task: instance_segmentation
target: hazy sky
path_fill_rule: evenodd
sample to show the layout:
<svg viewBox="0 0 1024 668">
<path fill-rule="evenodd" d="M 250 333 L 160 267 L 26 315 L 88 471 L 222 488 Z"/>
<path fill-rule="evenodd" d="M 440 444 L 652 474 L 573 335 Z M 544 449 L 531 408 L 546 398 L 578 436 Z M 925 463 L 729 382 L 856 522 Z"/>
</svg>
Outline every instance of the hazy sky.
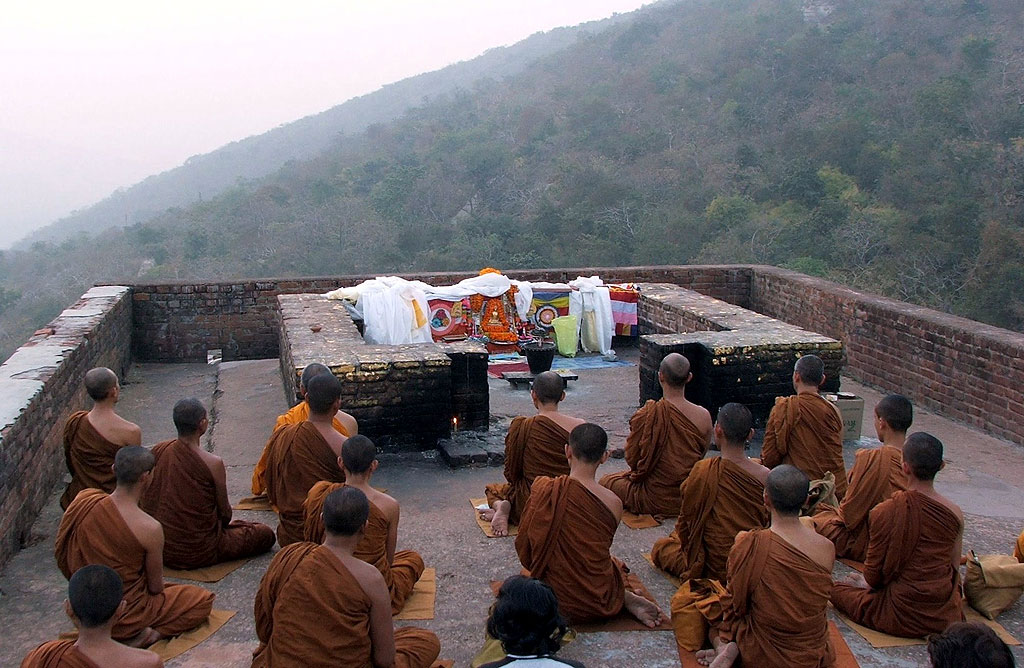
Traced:
<svg viewBox="0 0 1024 668">
<path fill-rule="evenodd" d="M 0 246 L 6 246 L 29 231 L 153 174 L 181 164 L 189 157 L 325 109 L 398 80 L 476 56 L 492 47 L 511 44 L 537 32 L 634 10 L 651 0 L 378 0 L 290 1 L 178 0 L 174 3 L 102 0 L 43 2 L 6 3 L 0 18 Z"/>
</svg>

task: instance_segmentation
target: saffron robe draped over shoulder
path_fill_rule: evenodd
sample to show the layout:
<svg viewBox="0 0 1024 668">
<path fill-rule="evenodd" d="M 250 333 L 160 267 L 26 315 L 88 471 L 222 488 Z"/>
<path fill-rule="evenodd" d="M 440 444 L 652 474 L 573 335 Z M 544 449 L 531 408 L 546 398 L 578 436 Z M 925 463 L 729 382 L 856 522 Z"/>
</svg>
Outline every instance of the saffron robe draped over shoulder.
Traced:
<svg viewBox="0 0 1024 668">
<path fill-rule="evenodd" d="M 680 486 L 686 479 L 694 465 L 706 455 L 709 446 L 707 437 L 686 415 L 665 398 L 656 401 L 650 400 L 635 413 L 630 421 L 630 430 L 625 449 L 625 458 L 631 470 L 606 475 L 599 482 L 621 498 L 625 508 L 633 513 L 653 515 L 658 518 L 676 515 L 680 507 Z"/>
<path fill-rule="evenodd" d="M 90 489 L 80 493 L 68 508 L 61 520 L 56 538 L 55 555 L 58 567 L 68 580 L 82 566 L 94 564 L 105 565 L 115 570 L 122 579 L 127 607 L 113 628 L 112 637 L 119 640 L 131 638 L 149 626 L 166 636 L 175 636 L 196 627 L 207 619 L 212 608 L 214 593 L 193 585 L 165 584 L 162 593 L 152 594 L 148 590 L 145 566 L 146 552 L 106 493 Z"/>
<path fill-rule="evenodd" d="M 72 477 L 60 500 L 61 509 L 66 509 L 81 490 L 89 488 L 99 489 L 108 493 L 113 491 L 116 481 L 112 468 L 117 451 L 123 446 L 109 441 L 97 431 L 88 418 L 88 411 L 78 411 L 69 416 L 64 428 L 63 441 L 66 465 Z"/>
<path fill-rule="evenodd" d="M 729 556 L 727 593 L 722 597 L 723 619 L 718 635 L 724 642 L 736 641 L 743 666 L 798 666 L 808 668 L 823 668 L 835 665 L 835 652 L 829 640 L 827 620 L 827 607 L 832 589 L 832 571 L 818 564 L 769 529 L 760 529 L 740 534 Z"/>
<path fill-rule="evenodd" d="M 278 543 L 283 547 L 303 539 L 303 507 L 310 489 L 319 481 L 344 482 L 344 475 L 338 465 L 338 457 L 314 425 L 309 422 L 303 422 L 276 430 L 267 446 L 268 453 L 266 474 L 267 496 L 279 513 L 279 524 L 277 530 Z"/>
<path fill-rule="evenodd" d="M 522 565 L 534 577 L 545 581 L 556 594 L 561 612 L 573 623 L 601 620 L 618 614 L 624 605 L 626 585 L 624 566 L 610 555 L 610 549 L 618 524 L 611 510 L 581 483 L 567 476 L 553 478 L 540 477 L 534 483 L 530 498 L 523 515 L 515 545 Z"/>
<path fill-rule="evenodd" d="M 273 431 L 276 432 L 283 427 L 298 424 L 307 420 L 309 416 L 309 407 L 307 401 L 302 401 L 277 418 Z M 267 465 L 267 458 L 270 441 L 274 440 L 273 435 L 264 448 L 260 458 L 255 466 L 252 477 L 251 490 L 254 495 L 264 495 L 267 489 L 265 476 Z M 335 416 L 332 427 L 344 437 L 349 437 L 350 435 L 340 421 Z"/>
<path fill-rule="evenodd" d="M 896 448 L 888 446 L 857 450 L 855 463 L 848 476 L 849 486 L 840 507 L 822 506 L 812 519 L 817 532 L 830 539 L 836 545 L 836 557 L 865 561 L 869 537 L 869 513 L 875 506 L 891 497 L 893 493 L 907 489 L 907 479 L 902 469 L 902 453 Z"/>
<path fill-rule="evenodd" d="M 104 668 L 94 662 L 77 649 L 75 645 L 76 640 L 57 640 L 45 643 L 30 652 L 21 663 L 21 668 Z"/>
<path fill-rule="evenodd" d="M 684 580 L 695 578 L 708 578 L 725 582 L 727 560 L 737 534 L 743 531 L 767 526 L 770 517 L 763 501 L 764 488 L 762 483 L 733 462 L 721 457 L 699 460 L 681 487 L 682 502 L 674 531 L 668 537 L 657 540 L 652 548 L 651 557 L 656 566 Z"/>
<path fill-rule="evenodd" d="M 1017 540 L 1014 551 L 1014 556 L 1017 558 L 1018 562 L 1024 563 L 1024 530 L 1020 535 Z"/>
<path fill-rule="evenodd" d="M 328 548 L 307 542 L 289 545 L 276 554 L 260 584 L 254 606 L 256 630 L 260 643 L 252 662 L 253 668 L 333 668 L 337 666 L 372 668 L 372 641 L 370 631 L 371 600 L 354 576 Z M 429 668 L 439 654 L 440 646 L 437 637 L 429 631 L 412 627 L 395 629 L 396 665 L 400 668 Z"/>
<path fill-rule="evenodd" d="M 384 578 L 390 592 L 393 615 L 401 611 L 415 584 L 422 574 L 425 566 L 420 554 L 410 550 L 396 551 L 392 564 L 387 561 L 387 542 L 391 524 L 386 515 L 378 506 L 370 502 L 370 512 L 365 533 L 352 554 L 357 558 L 375 566 Z M 345 484 L 320 481 L 311 488 L 304 505 L 304 541 L 322 544 L 325 530 L 321 513 L 325 498 Z"/>
<path fill-rule="evenodd" d="M 953 566 L 953 552 L 963 527 L 958 517 L 942 503 L 916 491 L 900 491 L 870 512 L 871 533 L 865 563 L 864 577 L 870 589 L 837 583 L 833 595 L 833 605 L 859 624 L 896 636 L 919 637 L 944 631 L 950 624 L 962 620 L 959 570 Z"/>
<path fill-rule="evenodd" d="M 508 500 L 511 505 L 509 524 L 518 524 L 523 510 L 529 497 L 531 487 L 535 479 L 540 476 L 555 477 L 569 474 L 569 465 L 564 449 L 570 433 L 548 417 L 540 415 L 529 417 L 519 416 L 512 420 L 505 441 L 504 475 L 508 483 L 487 485 L 485 491 L 489 505 L 493 505 L 497 500 Z"/>
<path fill-rule="evenodd" d="M 797 467 L 813 480 L 824 478 L 825 473 L 831 471 L 835 478 L 837 499 L 841 501 L 846 493 L 847 481 L 842 449 L 843 422 L 833 405 L 818 394 L 801 393 L 795 395 L 777 398 L 766 425 L 761 457 L 763 465 L 770 469 L 784 463 Z"/>
<path fill-rule="evenodd" d="M 219 506 L 215 480 L 209 468 L 194 448 L 175 439 L 157 444 L 152 449 L 156 462 L 150 483 L 141 500 L 141 508 L 160 522 L 164 532 L 163 562 L 166 566 L 178 569 L 192 569 L 259 554 L 270 549 L 276 540 L 274 532 L 269 526 L 253 522 L 230 521 L 232 508 Z"/>
</svg>

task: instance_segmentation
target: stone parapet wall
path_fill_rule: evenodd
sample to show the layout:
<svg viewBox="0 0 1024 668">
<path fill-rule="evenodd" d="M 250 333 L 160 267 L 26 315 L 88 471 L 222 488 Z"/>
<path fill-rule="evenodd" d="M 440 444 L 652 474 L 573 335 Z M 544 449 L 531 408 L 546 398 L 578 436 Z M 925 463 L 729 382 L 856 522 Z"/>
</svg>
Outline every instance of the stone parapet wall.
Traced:
<svg viewBox="0 0 1024 668">
<path fill-rule="evenodd" d="M 54 486 L 64 475 L 66 468 L 63 452 L 63 425 L 71 412 L 85 408 L 88 404 L 82 381 L 87 370 L 99 366 L 107 366 L 123 377 L 130 363 L 132 320 L 130 288 L 122 286 L 94 287 L 46 326 L 38 331 L 0 367 L 0 565 L 4 564 L 26 539 L 32 523 L 50 496 Z"/>
</svg>

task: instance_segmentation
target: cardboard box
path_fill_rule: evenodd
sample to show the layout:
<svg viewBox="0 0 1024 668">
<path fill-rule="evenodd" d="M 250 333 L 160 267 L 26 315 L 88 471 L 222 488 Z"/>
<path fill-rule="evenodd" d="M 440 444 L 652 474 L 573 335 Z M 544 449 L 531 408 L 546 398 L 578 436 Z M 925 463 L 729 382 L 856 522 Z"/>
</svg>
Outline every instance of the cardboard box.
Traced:
<svg viewBox="0 0 1024 668">
<path fill-rule="evenodd" d="M 825 394 L 825 398 L 837 406 L 842 416 L 844 427 L 843 440 L 859 440 L 862 435 L 863 416 L 865 400 L 851 393 L 840 393 L 834 394 Z"/>
</svg>

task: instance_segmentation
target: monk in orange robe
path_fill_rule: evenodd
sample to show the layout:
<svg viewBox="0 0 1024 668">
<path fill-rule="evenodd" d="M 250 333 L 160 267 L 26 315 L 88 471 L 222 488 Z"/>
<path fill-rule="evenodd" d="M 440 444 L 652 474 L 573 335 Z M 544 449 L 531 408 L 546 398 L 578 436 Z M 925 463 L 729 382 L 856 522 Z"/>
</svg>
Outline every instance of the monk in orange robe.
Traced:
<svg viewBox="0 0 1024 668">
<path fill-rule="evenodd" d="M 540 476 L 555 477 L 569 473 L 565 450 L 570 431 L 585 421 L 558 412 L 559 403 L 565 398 L 564 381 L 556 372 L 548 371 L 538 375 L 533 382 L 531 394 L 537 414 L 531 417 L 518 416 L 512 420 L 505 441 L 504 473 L 507 483 L 486 485 L 485 491 L 490 509 L 479 512 L 484 521 L 490 521 L 495 536 L 507 536 L 509 524 L 518 524 L 522 511 L 528 499 L 533 481 Z"/>
<path fill-rule="evenodd" d="M 680 486 L 686 479 L 695 463 L 704 457 L 709 448 L 712 431 L 712 419 L 706 409 L 685 399 L 685 386 L 692 378 L 689 361 L 682 355 L 673 352 L 662 360 L 659 370 L 659 379 L 664 397 L 657 401 L 650 400 L 634 414 L 630 421 L 630 430 L 625 449 L 625 458 L 629 466 L 629 471 L 605 475 L 599 483 L 614 492 L 622 501 L 625 509 L 638 514 L 650 514 L 658 518 L 676 515 L 681 505 Z"/>
<path fill-rule="evenodd" d="M 847 493 L 838 508 L 826 505 L 819 506 L 811 520 L 816 530 L 835 544 L 838 557 L 865 561 L 869 535 L 868 513 L 876 506 L 891 497 L 894 492 L 906 489 L 907 481 L 902 465 L 902 448 L 913 419 L 913 408 L 909 399 L 900 395 L 887 395 L 875 407 L 875 430 L 882 447 L 857 450 L 855 464 L 849 473 Z"/>
<path fill-rule="evenodd" d="M 735 665 L 754 666 L 799 666 L 807 668 L 823 668 L 835 665 L 835 652 L 829 641 L 827 608 L 832 587 L 834 545 L 800 522 L 800 511 L 808 497 L 809 478 L 794 466 L 782 465 L 771 471 L 767 479 L 764 500 L 771 513 L 771 528 L 743 532 L 737 538 L 728 558 L 727 593 L 722 597 L 723 621 L 711 639 L 714 649 L 697 652 L 698 663 L 721 668 Z"/>
<path fill-rule="evenodd" d="M 164 539 L 160 523 L 139 508 L 139 501 L 150 479 L 155 460 L 151 452 L 140 446 L 128 446 L 117 451 L 114 464 L 116 487 L 110 495 L 95 489 L 83 490 L 69 506 L 61 520 L 56 538 L 55 555 L 59 569 L 69 579 L 81 567 L 92 564 L 103 564 L 115 570 L 123 582 L 123 596 L 126 606 L 112 629 L 112 638 L 137 646 L 147 646 L 162 638 L 183 633 L 207 621 L 215 594 L 197 586 L 164 584 L 162 556 Z"/>
<path fill-rule="evenodd" d="M 769 520 L 768 510 L 763 503 L 764 486 L 769 470 L 748 458 L 744 451 L 745 445 L 753 436 L 752 415 L 746 407 L 737 403 L 728 403 L 720 409 L 714 431 L 721 457 L 703 459 L 696 464 L 681 488 L 682 501 L 675 529 L 669 536 L 656 540 L 650 554 L 656 566 L 682 579 L 709 578 L 725 582 L 728 555 L 739 532 L 766 526 Z"/>
<path fill-rule="evenodd" d="M 824 363 L 816 355 L 804 355 L 796 363 L 793 378 L 795 395 L 777 398 L 766 425 L 762 449 L 762 463 L 770 469 L 782 463 L 792 464 L 814 479 L 822 479 L 828 471 L 835 476 L 835 496 L 841 502 L 848 487 L 842 451 L 843 420 L 837 408 L 820 395 L 819 388 L 825 382 Z"/>
<path fill-rule="evenodd" d="M 65 602 L 65 611 L 78 629 L 78 637 L 74 640 L 58 640 L 45 643 L 29 653 L 21 664 L 21 668 L 99 668 L 107 666 L 122 668 L 162 668 L 163 662 L 155 653 L 127 646 L 112 639 L 111 632 L 119 612 L 125 605 L 122 595 L 123 582 L 113 569 L 102 565 L 82 566 L 69 580 L 68 598 Z"/>
<path fill-rule="evenodd" d="M 1023 530 L 1018 538 L 1015 546 L 1014 555 L 1017 558 L 1018 562 L 1024 563 L 1024 532 Z"/>
<path fill-rule="evenodd" d="M 597 468 L 607 459 L 607 434 L 599 425 L 585 423 L 573 429 L 565 451 L 570 467 L 570 474 L 554 478 L 540 477 L 535 481 L 521 521 L 516 547 L 522 565 L 533 577 L 545 581 L 556 594 L 561 612 L 573 623 L 601 620 L 618 615 L 624 608 L 646 626 L 655 627 L 668 619 L 657 604 L 631 591 L 625 565 L 610 555 L 610 549 L 622 512 L 621 502 L 616 495 L 598 484 L 595 478 Z"/>
<path fill-rule="evenodd" d="M 360 490 L 347 486 L 328 494 L 323 505 L 323 519 L 326 530 L 325 542 L 321 545 L 305 542 L 290 545 L 276 554 L 260 584 L 254 607 L 257 634 L 260 642 L 252 663 L 253 668 L 332 668 L 336 666 L 395 666 L 399 668 L 429 668 L 440 653 L 440 644 L 435 634 L 412 626 L 394 629 L 389 591 L 383 577 L 377 569 L 354 556 L 355 549 L 362 539 L 371 504 Z"/>
<path fill-rule="evenodd" d="M 108 493 L 113 491 L 115 482 L 112 466 L 117 449 L 129 445 L 141 445 L 141 429 L 135 424 L 125 420 L 116 414 L 115 407 L 120 395 L 120 388 L 117 376 L 111 369 L 101 367 L 92 369 L 86 373 L 84 383 L 88 394 L 94 403 L 91 411 L 78 411 L 69 416 L 64 429 L 64 450 L 67 467 L 72 477 L 60 501 L 61 508 L 66 509 L 80 491 L 87 488 L 100 489 Z"/>
<path fill-rule="evenodd" d="M 226 488 L 226 470 L 222 459 L 202 448 L 200 442 L 208 427 L 207 410 L 196 398 L 178 400 L 173 410 L 173 419 L 179 438 L 158 444 L 151 449 L 156 461 L 151 481 L 141 500 L 141 508 L 161 523 L 164 533 L 163 561 L 169 568 L 192 569 L 256 555 L 270 550 L 276 540 L 274 530 L 264 524 L 232 519 L 232 511 Z"/>
<path fill-rule="evenodd" d="M 334 416 L 340 406 L 341 384 L 333 375 L 317 375 L 309 381 L 306 400 L 311 408 L 308 421 L 277 430 L 267 445 L 268 452 L 266 476 L 268 498 L 280 515 L 277 531 L 278 542 L 282 547 L 303 540 L 304 506 L 308 493 L 318 481 L 345 482 L 345 477 L 338 463 L 345 439 L 332 426 Z"/>
<path fill-rule="evenodd" d="M 962 547 L 963 516 L 959 507 L 934 490 L 934 477 L 943 467 L 943 445 L 937 438 L 924 432 L 916 432 L 907 438 L 903 451 L 903 467 L 908 479 L 907 489 L 897 493 L 870 512 L 870 536 L 863 575 L 855 573 L 835 586 L 832 599 L 834 607 L 858 623 L 891 635 L 914 638 L 942 632 L 952 623 L 962 621 L 959 569 Z"/>
<path fill-rule="evenodd" d="M 276 419 L 274 433 L 284 427 L 299 424 L 306 421 L 310 415 L 309 404 L 306 399 L 308 382 L 317 375 L 333 375 L 329 368 L 322 364 L 314 363 L 306 366 L 301 375 L 299 393 L 304 399 Z M 270 443 L 268 440 L 253 471 L 251 489 L 253 494 L 257 496 L 265 495 L 267 490 L 266 477 L 267 460 Z M 332 422 L 334 429 L 344 438 L 358 434 L 358 424 L 355 418 L 349 414 L 339 409 Z"/>
<path fill-rule="evenodd" d="M 370 512 L 363 538 L 355 548 L 354 556 L 375 566 L 384 578 L 390 594 L 393 614 L 399 613 L 424 570 L 424 562 L 418 553 L 410 550 L 396 551 L 400 509 L 395 499 L 371 486 L 370 479 L 379 466 L 374 443 L 367 436 L 357 435 L 345 441 L 340 461 L 346 483 L 319 482 L 311 489 L 304 505 L 304 541 L 318 543 L 323 541 L 325 532 L 322 513 L 324 499 L 332 492 L 344 486 L 353 487 L 363 492 L 370 502 Z"/>
</svg>

